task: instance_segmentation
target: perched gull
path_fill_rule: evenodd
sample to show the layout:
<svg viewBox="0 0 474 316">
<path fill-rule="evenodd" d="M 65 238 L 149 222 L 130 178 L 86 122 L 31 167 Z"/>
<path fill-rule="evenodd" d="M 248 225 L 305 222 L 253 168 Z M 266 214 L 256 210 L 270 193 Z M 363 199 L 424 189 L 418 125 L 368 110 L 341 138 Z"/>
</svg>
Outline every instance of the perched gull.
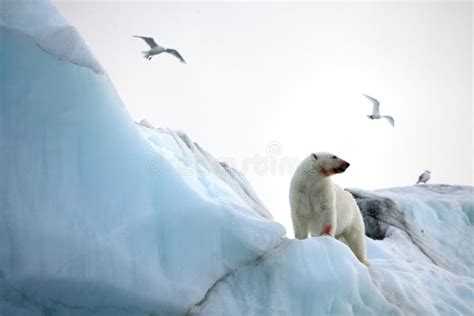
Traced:
<svg viewBox="0 0 474 316">
<path fill-rule="evenodd" d="M 417 184 L 421 183 L 425 183 L 430 179 L 431 171 L 427 170 L 423 172 L 419 177 L 417 182 L 415 183 Z"/>
<path fill-rule="evenodd" d="M 144 54 L 144 58 L 148 60 L 151 60 L 154 55 L 157 55 L 163 53 L 163 52 L 168 53 L 174 56 L 179 59 L 182 63 L 186 63 L 184 59 L 179 53 L 177 50 L 169 48 L 165 48 L 156 44 L 156 43 L 152 37 L 146 37 L 133 35 L 133 37 L 141 38 L 142 39 L 150 46 L 150 50 L 141 52 Z"/>
<path fill-rule="evenodd" d="M 363 94 L 365 97 L 369 99 L 373 106 L 373 110 L 371 115 L 367 115 L 368 117 L 369 118 L 373 120 L 375 119 L 379 119 L 384 118 L 388 120 L 388 121 L 392 126 L 393 127 L 395 126 L 395 122 L 392 116 L 381 116 L 380 113 L 379 109 L 380 105 L 379 101 L 374 98 L 367 95 Z"/>
</svg>

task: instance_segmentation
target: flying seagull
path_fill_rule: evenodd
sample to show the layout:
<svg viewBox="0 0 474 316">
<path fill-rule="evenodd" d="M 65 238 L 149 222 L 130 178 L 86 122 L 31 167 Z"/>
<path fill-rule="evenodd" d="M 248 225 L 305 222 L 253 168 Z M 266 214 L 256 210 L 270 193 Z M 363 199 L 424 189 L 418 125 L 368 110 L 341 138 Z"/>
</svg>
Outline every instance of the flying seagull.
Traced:
<svg viewBox="0 0 474 316">
<path fill-rule="evenodd" d="M 417 184 L 421 183 L 425 183 L 430 179 L 431 171 L 427 170 L 423 172 L 419 177 L 417 182 L 415 183 Z"/>
<path fill-rule="evenodd" d="M 133 35 L 133 37 L 141 38 L 142 39 L 150 46 L 150 50 L 141 52 L 144 54 L 144 58 L 148 60 L 151 60 L 154 55 L 157 55 L 163 53 L 163 52 L 168 53 L 174 56 L 179 59 L 182 63 L 186 63 L 184 59 L 179 53 L 177 50 L 169 48 L 165 48 L 157 44 L 153 38 L 151 37 L 146 37 Z"/>
<path fill-rule="evenodd" d="M 367 95 L 363 94 L 365 97 L 369 99 L 373 106 L 372 114 L 366 116 L 371 120 L 384 118 L 388 120 L 388 121 L 392 126 L 393 127 L 395 126 L 395 122 L 392 116 L 384 116 L 380 115 L 380 113 L 379 109 L 380 105 L 379 101 L 374 98 Z"/>
</svg>

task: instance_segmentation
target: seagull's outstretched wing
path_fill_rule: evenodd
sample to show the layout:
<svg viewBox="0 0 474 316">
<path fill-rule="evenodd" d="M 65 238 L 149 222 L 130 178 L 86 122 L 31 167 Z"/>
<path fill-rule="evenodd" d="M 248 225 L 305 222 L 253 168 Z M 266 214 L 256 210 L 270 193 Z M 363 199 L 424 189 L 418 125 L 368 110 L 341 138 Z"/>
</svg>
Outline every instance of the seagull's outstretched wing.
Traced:
<svg viewBox="0 0 474 316">
<path fill-rule="evenodd" d="M 143 39 L 150 47 L 151 48 L 157 47 L 158 46 L 152 37 L 146 37 L 133 35 L 133 37 L 135 37 Z"/>
<path fill-rule="evenodd" d="M 392 116 L 381 116 L 386 119 L 387 119 L 392 126 L 393 127 L 395 127 L 395 122 Z"/>
<path fill-rule="evenodd" d="M 373 106 L 372 116 L 373 115 L 375 115 L 376 116 L 380 114 L 379 109 L 380 105 L 379 101 L 374 98 L 367 95 L 363 94 L 365 97 L 369 99 Z"/>
<path fill-rule="evenodd" d="M 183 63 L 187 63 L 186 62 L 182 56 L 181 56 L 177 50 L 173 49 L 168 49 L 168 47 L 165 51 L 165 52 L 170 54 L 174 56 L 180 60 L 182 64 Z"/>
</svg>

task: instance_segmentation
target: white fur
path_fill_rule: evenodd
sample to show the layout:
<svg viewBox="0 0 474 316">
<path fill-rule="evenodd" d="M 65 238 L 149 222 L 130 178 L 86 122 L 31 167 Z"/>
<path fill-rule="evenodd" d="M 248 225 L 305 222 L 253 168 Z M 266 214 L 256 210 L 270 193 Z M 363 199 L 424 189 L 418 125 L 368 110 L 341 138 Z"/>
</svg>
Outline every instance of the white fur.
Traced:
<svg viewBox="0 0 474 316">
<path fill-rule="evenodd" d="M 329 224 L 332 230 L 327 234 L 346 243 L 361 262 L 367 265 L 365 241 L 365 229 L 363 219 L 357 204 L 351 194 L 333 183 L 330 176 L 334 174 L 343 172 L 350 165 L 343 160 L 328 153 L 310 154 L 298 167 L 291 181 L 289 195 L 294 232 L 297 239 L 306 239 L 309 231 L 312 236 L 322 236 Z"/>
</svg>

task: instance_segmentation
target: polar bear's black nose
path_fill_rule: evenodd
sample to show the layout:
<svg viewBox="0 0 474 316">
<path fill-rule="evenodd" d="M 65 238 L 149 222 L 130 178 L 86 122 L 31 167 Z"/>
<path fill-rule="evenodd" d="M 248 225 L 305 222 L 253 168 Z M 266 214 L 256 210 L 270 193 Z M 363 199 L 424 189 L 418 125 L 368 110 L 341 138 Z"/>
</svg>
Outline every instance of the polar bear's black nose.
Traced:
<svg viewBox="0 0 474 316">
<path fill-rule="evenodd" d="M 342 168 L 344 169 L 342 170 L 346 170 L 350 165 L 348 162 L 344 161 L 343 164 Z"/>
</svg>

